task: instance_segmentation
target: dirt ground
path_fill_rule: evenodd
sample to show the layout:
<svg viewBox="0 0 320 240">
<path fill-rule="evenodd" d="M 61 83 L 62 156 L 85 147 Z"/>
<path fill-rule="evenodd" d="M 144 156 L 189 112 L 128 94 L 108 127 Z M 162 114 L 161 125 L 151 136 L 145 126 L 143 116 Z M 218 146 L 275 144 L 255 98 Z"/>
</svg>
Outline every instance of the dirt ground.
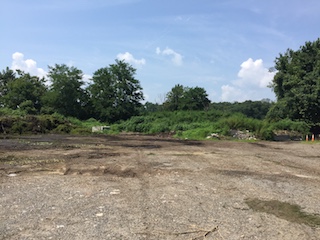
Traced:
<svg viewBox="0 0 320 240">
<path fill-rule="evenodd" d="M 198 141 L 178 140 L 167 137 L 128 135 L 110 136 L 106 135 L 84 136 L 56 135 L 1 137 L 0 145 L 0 239 L 222 239 L 291 239 L 320 239 L 320 147 L 319 143 L 309 144 L 298 142 L 262 142 Z"/>
</svg>

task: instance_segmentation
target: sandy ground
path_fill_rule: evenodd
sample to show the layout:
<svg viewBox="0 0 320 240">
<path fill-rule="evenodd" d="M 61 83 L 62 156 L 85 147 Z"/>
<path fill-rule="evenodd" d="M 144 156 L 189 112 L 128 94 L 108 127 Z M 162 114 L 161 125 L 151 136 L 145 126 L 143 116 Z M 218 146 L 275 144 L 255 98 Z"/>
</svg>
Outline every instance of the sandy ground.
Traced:
<svg viewBox="0 0 320 240">
<path fill-rule="evenodd" d="M 320 145 L 297 142 L 262 142 L 192 141 L 152 136 L 127 135 L 111 136 L 106 135 L 88 136 L 53 135 L 12 137 L 0 140 L 0 239 L 233 239 L 300 239 L 320 239 L 320 224 L 306 224 L 284 217 L 285 213 L 280 210 L 278 215 L 273 213 L 275 206 L 267 206 L 264 211 L 256 211 L 247 204 L 249 200 L 262 201 L 274 201 L 298 205 L 304 213 L 317 217 L 320 213 Z"/>
</svg>

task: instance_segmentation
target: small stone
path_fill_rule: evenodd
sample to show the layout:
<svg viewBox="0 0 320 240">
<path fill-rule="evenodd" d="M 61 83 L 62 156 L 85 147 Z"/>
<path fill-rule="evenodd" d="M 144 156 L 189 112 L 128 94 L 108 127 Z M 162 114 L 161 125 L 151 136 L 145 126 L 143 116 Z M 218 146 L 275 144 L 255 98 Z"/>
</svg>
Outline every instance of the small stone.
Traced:
<svg viewBox="0 0 320 240">
<path fill-rule="evenodd" d="M 109 193 L 112 195 L 115 195 L 120 194 L 120 190 L 119 189 L 115 189 Z"/>
<path fill-rule="evenodd" d="M 97 213 L 96 216 L 98 217 L 102 217 L 103 215 L 103 213 Z"/>
</svg>

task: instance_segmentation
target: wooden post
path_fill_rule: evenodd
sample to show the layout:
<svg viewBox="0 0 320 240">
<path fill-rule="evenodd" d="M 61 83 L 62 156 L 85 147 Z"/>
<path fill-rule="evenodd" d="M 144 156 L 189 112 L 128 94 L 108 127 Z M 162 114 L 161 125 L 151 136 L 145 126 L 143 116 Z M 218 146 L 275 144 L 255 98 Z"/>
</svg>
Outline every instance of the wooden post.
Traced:
<svg viewBox="0 0 320 240">
<path fill-rule="evenodd" d="M 306 141 L 308 141 L 308 135 L 306 135 Z"/>
</svg>

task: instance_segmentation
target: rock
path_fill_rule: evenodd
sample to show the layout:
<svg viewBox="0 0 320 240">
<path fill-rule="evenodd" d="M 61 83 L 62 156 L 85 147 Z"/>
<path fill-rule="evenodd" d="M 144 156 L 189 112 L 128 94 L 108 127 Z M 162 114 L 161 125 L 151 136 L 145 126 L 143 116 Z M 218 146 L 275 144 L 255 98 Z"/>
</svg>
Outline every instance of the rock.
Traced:
<svg viewBox="0 0 320 240">
<path fill-rule="evenodd" d="M 115 195 L 120 194 L 120 190 L 119 189 L 115 189 L 109 193 L 112 195 Z"/>
</svg>

